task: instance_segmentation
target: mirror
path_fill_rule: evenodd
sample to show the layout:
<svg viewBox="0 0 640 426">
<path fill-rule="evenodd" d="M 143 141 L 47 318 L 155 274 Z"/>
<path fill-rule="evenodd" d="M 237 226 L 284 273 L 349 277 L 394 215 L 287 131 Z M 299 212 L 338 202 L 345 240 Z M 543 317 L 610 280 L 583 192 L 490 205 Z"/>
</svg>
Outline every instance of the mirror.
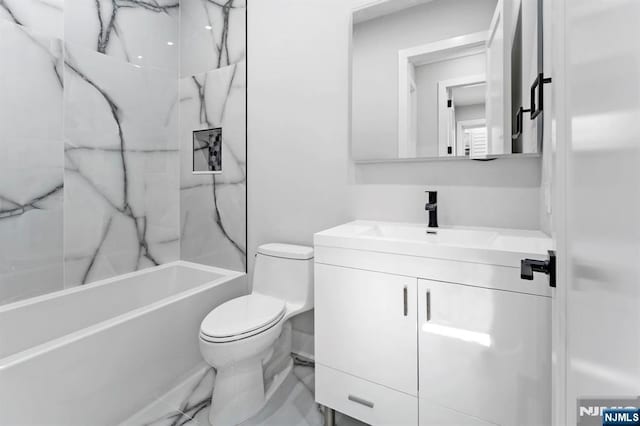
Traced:
<svg viewBox="0 0 640 426">
<path fill-rule="evenodd" d="M 476 157 L 488 155 L 488 144 L 486 116 L 486 95 L 487 85 L 483 75 L 483 80 L 476 82 L 467 82 L 447 89 L 449 108 L 450 113 L 446 125 L 448 139 L 447 144 L 447 154 L 453 150 L 456 156 L 471 156 Z"/>
<path fill-rule="evenodd" d="M 521 86 L 530 76 L 521 77 L 528 65 L 522 64 L 522 15 L 511 17 L 512 11 L 520 11 L 519 0 L 384 0 L 354 10 L 352 24 L 351 135 L 352 155 L 355 160 L 371 161 L 424 158 L 433 159 L 491 159 L 500 156 L 539 152 L 539 143 L 523 143 L 523 129 L 538 130 L 542 119 L 532 123 L 521 105 L 527 91 Z M 511 123 L 519 124 L 520 133 L 513 136 L 515 126 Z M 508 1 L 509 17 L 502 16 Z M 511 72 L 519 72 L 518 78 L 511 79 Z M 516 63 L 511 63 L 512 51 Z"/>
<path fill-rule="evenodd" d="M 398 158 L 469 156 L 471 151 L 465 147 L 465 133 L 459 126 L 467 128 L 467 135 L 479 135 L 483 128 L 486 136 L 486 56 L 484 51 L 487 37 L 485 31 L 400 50 L 398 54 Z M 480 151 L 487 153 L 489 148 L 485 147 Z M 484 143 L 488 143 L 485 136 Z"/>
</svg>

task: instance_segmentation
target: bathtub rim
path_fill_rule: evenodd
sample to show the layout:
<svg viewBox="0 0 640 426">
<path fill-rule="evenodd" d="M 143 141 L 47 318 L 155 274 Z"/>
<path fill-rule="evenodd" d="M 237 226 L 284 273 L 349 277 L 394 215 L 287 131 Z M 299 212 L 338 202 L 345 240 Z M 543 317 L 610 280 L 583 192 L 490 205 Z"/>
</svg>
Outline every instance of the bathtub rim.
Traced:
<svg viewBox="0 0 640 426">
<path fill-rule="evenodd" d="M 181 260 L 171 262 L 123 274 L 86 284 L 7 304 L 0 307 L 0 314 L 4 312 L 62 297 L 92 288 L 100 287 L 118 281 L 177 266 L 182 266 L 223 275 L 216 279 L 160 299 L 156 301 L 86 327 L 17 352 L 0 359 L 0 373 L 9 368 L 36 357 L 59 348 L 67 344 L 75 342 L 85 337 L 125 322 L 178 301 L 185 299 L 217 285 L 242 277 L 247 277 L 247 273 Z"/>
</svg>

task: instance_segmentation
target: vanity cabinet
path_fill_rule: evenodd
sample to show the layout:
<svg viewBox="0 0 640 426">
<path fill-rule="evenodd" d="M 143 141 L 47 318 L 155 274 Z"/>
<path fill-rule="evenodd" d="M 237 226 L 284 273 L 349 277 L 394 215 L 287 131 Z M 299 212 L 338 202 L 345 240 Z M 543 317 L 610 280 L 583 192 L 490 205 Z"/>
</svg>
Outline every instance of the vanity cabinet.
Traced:
<svg viewBox="0 0 640 426">
<path fill-rule="evenodd" d="M 418 279 L 394 275 L 327 265 L 317 264 L 315 271 L 316 282 L 322 283 L 315 291 L 316 320 L 315 333 L 318 344 L 316 355 L 317 361 L 336 369 L 411 395 L 417 396 L 417 307 L 416 300 Z"/>
<path fill-rule="evenodd" d="M 532 281 L 520 280 L 520 258 L 544 259 L 548 241 L 541 235 L 531 231 L 485 230 L 439 230 L 437 235 L 424 235 L 424 229 L 419 226 L 379 224 L 357 221 L 315 235 L 315 327 L 316 401 L 321 404 L 373 425 L 470 426 L 493 425 L 550 425 L 551 379 L 551 299 L 547 276 L 536 275 Z"/>
<path fill-rule="evenodd" d="M 416 425 L 418 418 L 417 383 L 418 379 L 417 358 L 417 279 L 401 276 L 321 264 L 315 264 L 315 281 L 322 284 L 315 287 L 316 398 L 323 404 L 373 424 L 399 424 Z"/>
<path fill-rule="evenodd" d="M 549 424 L 550 357 L 551 349 L 549 322 L 551 315 L 551 303 L 548 297 L 420 279 L 418 287 L 420 424 L 425 425 L 536 425 Z"/>
</svg>

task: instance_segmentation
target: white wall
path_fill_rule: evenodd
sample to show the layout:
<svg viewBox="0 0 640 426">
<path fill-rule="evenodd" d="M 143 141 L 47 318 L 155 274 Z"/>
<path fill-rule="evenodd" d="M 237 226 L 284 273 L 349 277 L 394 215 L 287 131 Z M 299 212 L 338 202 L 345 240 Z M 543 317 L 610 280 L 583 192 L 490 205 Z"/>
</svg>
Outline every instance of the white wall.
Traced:
<svg viewBox="0 0 640 426">
<path fill-rule="evenodd" d="M 352 219 L 361 218 L 413 221 L 424 220 L 424 190 L 434 188 L 440 192 L 441 224 L 501 226 L 537 229 L 539 206 L 539 159 L 499 160 L 491 162 L 459 162 L 455 161 L 377 164 L 353 167 L 349 154 L 349 22 L 350 6 L 345 0 L 258 0 L 250 2 L 248 9 L 248 224 L 250 272 L 258 244 L 274 241 L 311 244 L 313 233 Z M 294 325 L 299 329 L 312 331 L 312 316 L 306 315 Z"/>
<path fill-rule="evenodd" d="M 347 199 L 348 151 L 347 135 L 348 121 L 348 85 L 347 78 L 348 14 L 343 0 L 320 0 L 301 2 L 293 0 L 262 0 L 252 2 L 248 9 L 248 45 L 250 66 L 248 75 L 249 97 L 248 109 L 249 177 L 249 202 L 250 254 L 254 255 L 257 245 L 276 240 L 311 245 L 313 232 L 343 222 L 348 215 Z"/>
<path fill-rule="evenodd" d="M 539 190 L 540 184 L 540 158 L 516 158 L 482 162 L 468 160 L 463 161 L 397 162 L 392 163 L 359 165 L 355 169 L 356 184 L 351 186 L 350 213 L 356 218 L 425 223 L 427 218 L 424 208 L 426 200 L 425 190 L 435 190 L 439 192 L 438 203 L 439 225 L 507 227 L 511 228 L 538 229 Z"/>
<path fill-rule="evenodd" d="M 363 22 L 354 26 L 353 37 L 353 145 L 357 158 L 397 158 L 398 106 L 398 54 L 399 50 L 461 35 L 488 30 L 496 4 L 496 0 L 436 0 L 397 13 Z"/>
<path fill-rule="evenodd" d="M 415 67 L 415 77 L 418 94 L 418 134 L 417 153 L 419 157 L 438 157 L 438 85 L 439 81 L 486 73 L 486 57 L 484 53 L 464 57 L 446 60 Z"/>
<path fill-rule="evenodd" d="M 248 189 L 248 209 L 249 261 L 252 268 L 257 245 L 276 241 L 311 245 L 314 232 L 349 220 L 347 186 L 348 164 L 348 61 L 349 17 L 345 0 L 257 0 L 249 3 L 248 10 Z M 308 318 L 295 326 L 312 331 Z"/>
<path fill-rule="evenodd" d="M 456 107 L 456 122 L 471 120 L 482 119 L 486 117 L 486 109 L 485 104 L 475 104 L 473 105 L 468 105 L 464 106 Z"/>
</svg>

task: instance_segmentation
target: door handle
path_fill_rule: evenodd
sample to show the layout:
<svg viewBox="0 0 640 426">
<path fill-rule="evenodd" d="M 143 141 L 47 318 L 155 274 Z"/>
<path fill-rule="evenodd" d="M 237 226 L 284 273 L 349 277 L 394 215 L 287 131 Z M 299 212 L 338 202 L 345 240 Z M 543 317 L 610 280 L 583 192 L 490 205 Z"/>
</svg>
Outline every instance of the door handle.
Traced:
<svg viewBox="0 0 640 426">
<path fill-rule="evenodd" d="M 370 408 L 374 408 L 374 403 L 370 401 L 363 399 L 353 395 L 348 395 L 348 400 L 367 407 Z"/>
<path fill-rule="evenodd" d="M 543 85 L 553 82 L 551 78 L 544 78 L 543 73 L 539 73 L 537 77 L 532 85 L 530 89 L 530 110 L 531 114 L 530 116 L 531 120 L 535 119 L 539 115 L 543 113 L 544 103 L 544 94 Z M 536 104 L 536 98 L 535 94 L 537 88 L 538 93 L 537 100 L 537 107 Z"/>
<path fill-rule="evenodd" d="M 404 314 L 405 317 L 408 316 L 408 289 L 406 285 L 403 290 L 403 294 Z"/>
<path fill-rule="evenodd" d="M 515 132 L 511 136 L 513 140 L 517 140 L 521 135 L 523 130 L 523 114 L 526 112 L 531 112 L 531 109 L 525 109 L 521 106 L 518 111 L 516 115 Z"/>
<path fill-rule="evenodd" d="M 552 250 L 548 250 L 549 256 L 548 260 L 522 259 L 521 262 L 521 279 L 526 280 L 534 280 L 534 272 L 545 273 L 543 274 L 549 275 L 549 283 L 550 287 L 556 287 L 556 253 Z"/>
<path fill-rule="evenodd" d="M 427 290 L 426 295 L 426 320 L 428 323 L 431 319 L 431 294 L 430 290 Z"/>
</svg>

